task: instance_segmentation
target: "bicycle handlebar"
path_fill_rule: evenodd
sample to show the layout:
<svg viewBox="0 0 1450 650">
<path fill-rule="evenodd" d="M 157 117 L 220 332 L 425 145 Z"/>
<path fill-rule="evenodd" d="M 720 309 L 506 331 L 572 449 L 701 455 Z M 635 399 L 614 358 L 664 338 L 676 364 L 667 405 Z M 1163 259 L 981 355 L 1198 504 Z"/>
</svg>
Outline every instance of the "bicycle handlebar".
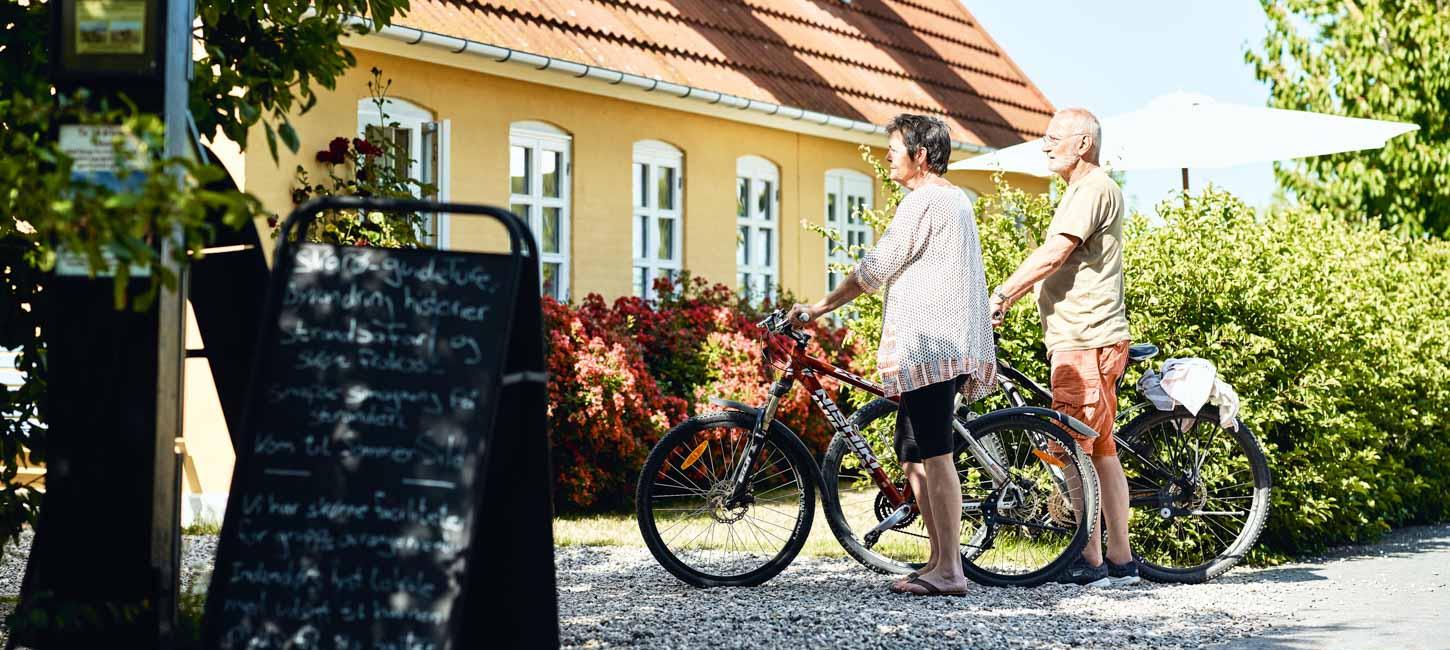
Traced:
<svg viewBox="0 0 1450 650">
<path fill-rule="evenodd" d="M 763 320 L 756 325 L 765 329 L 772 334 L 786 335 L 803 345 L 810 340 L 811 335 L 794 327 L 787 320 L 782 310 L 776 308 Z M 809 322 L 809 317 L 805 317 L 800 319 L 802 323 Z"/>
</svg>

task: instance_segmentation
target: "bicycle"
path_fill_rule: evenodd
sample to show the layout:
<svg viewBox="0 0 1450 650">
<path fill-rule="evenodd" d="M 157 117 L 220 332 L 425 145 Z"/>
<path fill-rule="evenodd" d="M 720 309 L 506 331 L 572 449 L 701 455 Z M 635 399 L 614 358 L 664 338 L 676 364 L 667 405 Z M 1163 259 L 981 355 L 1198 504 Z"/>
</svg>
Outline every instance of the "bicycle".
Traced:
<svg viewBox="0 0 1450 650">
<path fill-rule="evenodd" d="M 1115 422 L 1115 438 L 1124 472 L 1128 479 L 1131 514 L 1129 531 L 1167 527 L 1169 533 L 1137 537 L 1133 545 L 1142 558 L 1140 573 L 1150 581 L 1174 583 L 1202 583 L 1221 575 L 1240 561 L 1258 539 L 1267 518 L 1272 479 L 1262 445 L 1239 418 L 1232 430 L 1221 428 L 1217 407 L 1205 406 L 1195 415 L 1180 407 L 1164 412 L 1145 400 L 1119 413 Z M 1051 405 L 1051 392 L 1012 367 L 998 351 L 998 379 L 1012 406 Z M 1157 346 L 1145 343 L 1129 346 L 1129 366 L 1145 364 L 1159 353 Z"/>
<path fill-rule="evenodd" d="M 928 540 L 909 483 L 890 477 L 860 425 L 873 425 L 896 411 L 894 400 L 879 398 L 847 419 L 817 379 L 825 376 L 881 397 L 881 386 L 805 353 L 810 334 L 790 328 L 778 309 L 763 321 L 766 355 L 781 371 L 762 407 L 715 399 L 724 410 L 690 418 L 665 434 L 648 455 L 637 485 L 636 506 L 639 529 L 652 555 L 675 577 L 697 587 L 760 585 L 785 569 L 805 545 L 815 517 L 815 488 L 822 487 L 822 511 L 837 542 L 853 557 L 877 572 L 903 574 L 922 567 L 929 554 Z M 1096 478 L 1089 459 L 1066 432 L 1069 428 L 1093 436 L 1084 424 L 1048 409 L 1025 406 L 975 416 L 961 409 L 953 424 L 957 437 L 953 455 L 963 487 L 961 554 L 965 576 L 978 583 L 999 586 L 1034 586 L 1053 577 L 1082 550 L 1099 509 Z M 802 383 L 835 431 L 821 468 L 798 436 L 774 417 L 780 402 L 798 382 Z"/>
</svg>

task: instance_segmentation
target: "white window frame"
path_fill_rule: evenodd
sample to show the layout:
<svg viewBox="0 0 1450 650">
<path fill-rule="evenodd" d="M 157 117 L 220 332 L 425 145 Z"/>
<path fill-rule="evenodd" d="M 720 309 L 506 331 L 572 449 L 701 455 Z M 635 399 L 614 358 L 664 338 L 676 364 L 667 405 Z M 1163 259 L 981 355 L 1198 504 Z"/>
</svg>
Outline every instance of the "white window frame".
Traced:
<svg viewBox="0 0 1450 650">
<path fill-rule="evenodd" d="M 831 169 L 826 172 L 825 183 L 824 225 L 841 236 L 840 244 L 826 240 L 826 291 L 832 291 L 845 277 L 830 270 L 831 263 L 852 264 L 854 260 L 847 253 L 851 245 L 871 246 L 874 242 L 874 228 L 853 212 L 874 207 L 872 177 L 859 171 L 847 169 Z M 836 199 L 833 212 L 831 199 L 834 195 Z"/>
<path fill-rule="evenodd" d="M 510 124 L 510 156 L 515 145 L 532 151 L 528 194 L 513 194 L 510 179 L 510 206 L 524 205 L 528 214 L 520 214 L 534 232 L 539 245 L 540 265 L 539 272 L 540 292 L 544 292 L 544 264 L 558 264 L 557 293 L 553 297 L 561 302 L 570 302 L 571 198 L 571 160 L 572 138 L 569 134 L 549 124 L 532 121 L 523 121 Z M 539 155 L 541 151 L 560 153 L 559 197 L 545 197 L 542 193 L 542 174 Z M 543 208 L 560 208 L 559 239 L 559 250 L 547 253 L 543 235 Z"/>
<path fill-rule="evenodd" d="M 377 102 L 369 97 L 358 101 L 357 137 L 367 138 L 367 127 L 394 125 L 398 128 L 412 131 L 413 135 L 409 137 L 409 163 L 408 174 L 410 178 L 424 180 L 423 157 L 424 132 L 430 126 L 438 132 L 436 139 L 438 148 L 436 176 L 433 180 L 437 193 L 431 198 L 440 202 L 447 202 L 450 198 L 451 163 L 450 158 L 451 120 L 437 120 L 432 112 L 403 99 L 384 98 L 383 111 L 387 115 L 388 125 L 379 124 L 379 115 Z M 441 213 L 434 216 L 420 235 L 425 242 L 441 249 L 450 248 L 451 215 Z"/>
<path fill-rule="evenodd" d="M 678 276 L 682 269 L 683 257 L 683 152 L 671 145 L 657 140 L 640 140 L 633 144 L 632 179 L 632 232 L 633 264 L 631 270 L 631 279 L 635 296 L 655 300 L 656 294 L 653 285 L 656 279 L 666 276 Z M 658 205 L 659 175 L 663 169 L 673 170 L 673 207 L 663 208 Z M 669 245 L 672 255 L 668 259 L 658 256 L 660 224 L 666 221 L 674 222 Z M 644 189 L 640 175 L 642 166 L 646 175 Z M 643 273 L 643 288 L 639 285 Z M 641 231 L 641 220 L 646 224 Z"/>
<path fill-rule="evenodd" d="M 780 253 L 780 171 L 775 164 L 760 156 L 748 155 L 737 159 L 736 211 L 737 219 L 737 288 L 748 300 L 755 302 L 776 296 L 776 288 L 780 283 L 779 259 Z M 768 214 L 762 212 L 757 196 L 758 183 L 770 183 L 770 190 L 767 198 Z M 747 182 L 746 216 L 739 215 L 739 187 L 742 180 Z M 761 260 L 759 254 L 766 232 L 770 242 L 768 259 Z M 746 229 L 745 235 L 741 234 L 741 228 Z"/>
</svg>

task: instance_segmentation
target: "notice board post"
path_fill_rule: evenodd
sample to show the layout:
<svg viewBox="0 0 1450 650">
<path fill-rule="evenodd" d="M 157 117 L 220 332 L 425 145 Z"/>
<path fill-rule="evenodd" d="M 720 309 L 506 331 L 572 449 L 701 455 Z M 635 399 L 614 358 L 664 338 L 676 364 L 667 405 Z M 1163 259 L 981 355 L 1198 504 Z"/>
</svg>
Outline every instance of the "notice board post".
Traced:
<svg viewBox="0 0 1450 650">
<path fill-rule="evenodd" d="M 47 345 L 45 402 L 47 487 L 8 644 L 36 648 L 115 647 L 171 648 L 174 642 L 179 568 L 179 477 L 174 441 L 180 436 L 183 290 L 163 290 L 149 310 L 117 310 L 113 303 L 114 269 L 93 271 L 85 261 L 61 249 L 54 274 L 47 278 L 38 308 Z M 94 103 L 127 97 L 139 110 L 165 116 L 167 156 L 187 155 L 191 146 L 186 126 L 193 4 L 188 0 L 134 0 L 127 2 L 84 2 L 52 1 L 51 61 L 55 86 L 65 92 L 87 88 Z M 73 177 L 122 192 L 138 185 L 137 173 L 116 161 L 112 142 L 122 131 L 115 125 L 61 124 L 56 134 L 61 148 L 74 160 Z M 130 296 L 141 294 L 152 279 L 142 276 L 125 288 Z M 165 260 L 175 244 L 166 233 L 156 233 Z M 185 286 L 185 268 L 172 267 Z"/>
<path fill-rule="evenodd" d="M 288 218 L 280 231 L 228 504 L 204 618 L 202 643 L 205 648 L 541 647 L 557 645 L 547 439 L 544 424 L 545 377 L 535 242 L 526 225 L 511 213 L 487 206 L 329 197 L 307 202 Z M 289 241 L 325 209 L 352 212 L 441 212 L 496 220 L 509 232 L 510 254 L 372 248 Z"/>
</svg>

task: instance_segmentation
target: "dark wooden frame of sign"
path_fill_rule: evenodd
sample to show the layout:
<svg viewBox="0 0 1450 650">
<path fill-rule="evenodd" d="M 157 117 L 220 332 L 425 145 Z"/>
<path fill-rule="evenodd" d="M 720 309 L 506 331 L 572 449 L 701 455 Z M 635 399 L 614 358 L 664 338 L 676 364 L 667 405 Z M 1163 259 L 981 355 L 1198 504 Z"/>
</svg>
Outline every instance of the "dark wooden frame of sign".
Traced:
<svg viewBox="0 0 1450 650">
<path fill-rule="evenodd" d="M 541 307 L 538 286 L 538 247 L 527 225 L 514 214 L 492 206 L 348 197 L 323 197 L 300 206 L 286 220 L 280 232 L 262 316 L 243 429 L 232 437 L 237 443 L 237 461 L 203 621 L 202 647 L 217 647 L 222 633 L 220 617 L 235 543 L 236 511 L 241 505 L 257 411 L 269 370 L 268 352 L 276 342 L 275 325 L 280 314 L 282 293 L 295 264 L 290 233 L 304 230 L 320 212 L 331 209 L 394 212 L 426 212 L 488 216 L 502 222 L 509 232 L 515 275 L 512 320 L 499 344 L 504 346 L 491 412 L 493 426 L 482 435 L 505 431 L 516 435 L 492 436 L 493 446 L 480 460 L 486 465 L 477 481 L 483 485 L 483 495 L 476 499 L 462 585 L 453 611 L 467 612 L 463 619 L 449 618 L 447 635 L 458 649 L 498 644 L 502 647 L 558 647 L 558 630 L 552 535 L 552 476 L 545 417 L 546 391 Z M 499 604 L 485 603 L 488 592 L 501 588 L 509 593 Z M 508 529 L 500 534 L 483 528 L 484 522 L 503 522 Z M 488 567 L 492 575 L 484 576 L 481 567 Z M 502 566 L 489 566 L 503 558 Z"/>
</svg>

